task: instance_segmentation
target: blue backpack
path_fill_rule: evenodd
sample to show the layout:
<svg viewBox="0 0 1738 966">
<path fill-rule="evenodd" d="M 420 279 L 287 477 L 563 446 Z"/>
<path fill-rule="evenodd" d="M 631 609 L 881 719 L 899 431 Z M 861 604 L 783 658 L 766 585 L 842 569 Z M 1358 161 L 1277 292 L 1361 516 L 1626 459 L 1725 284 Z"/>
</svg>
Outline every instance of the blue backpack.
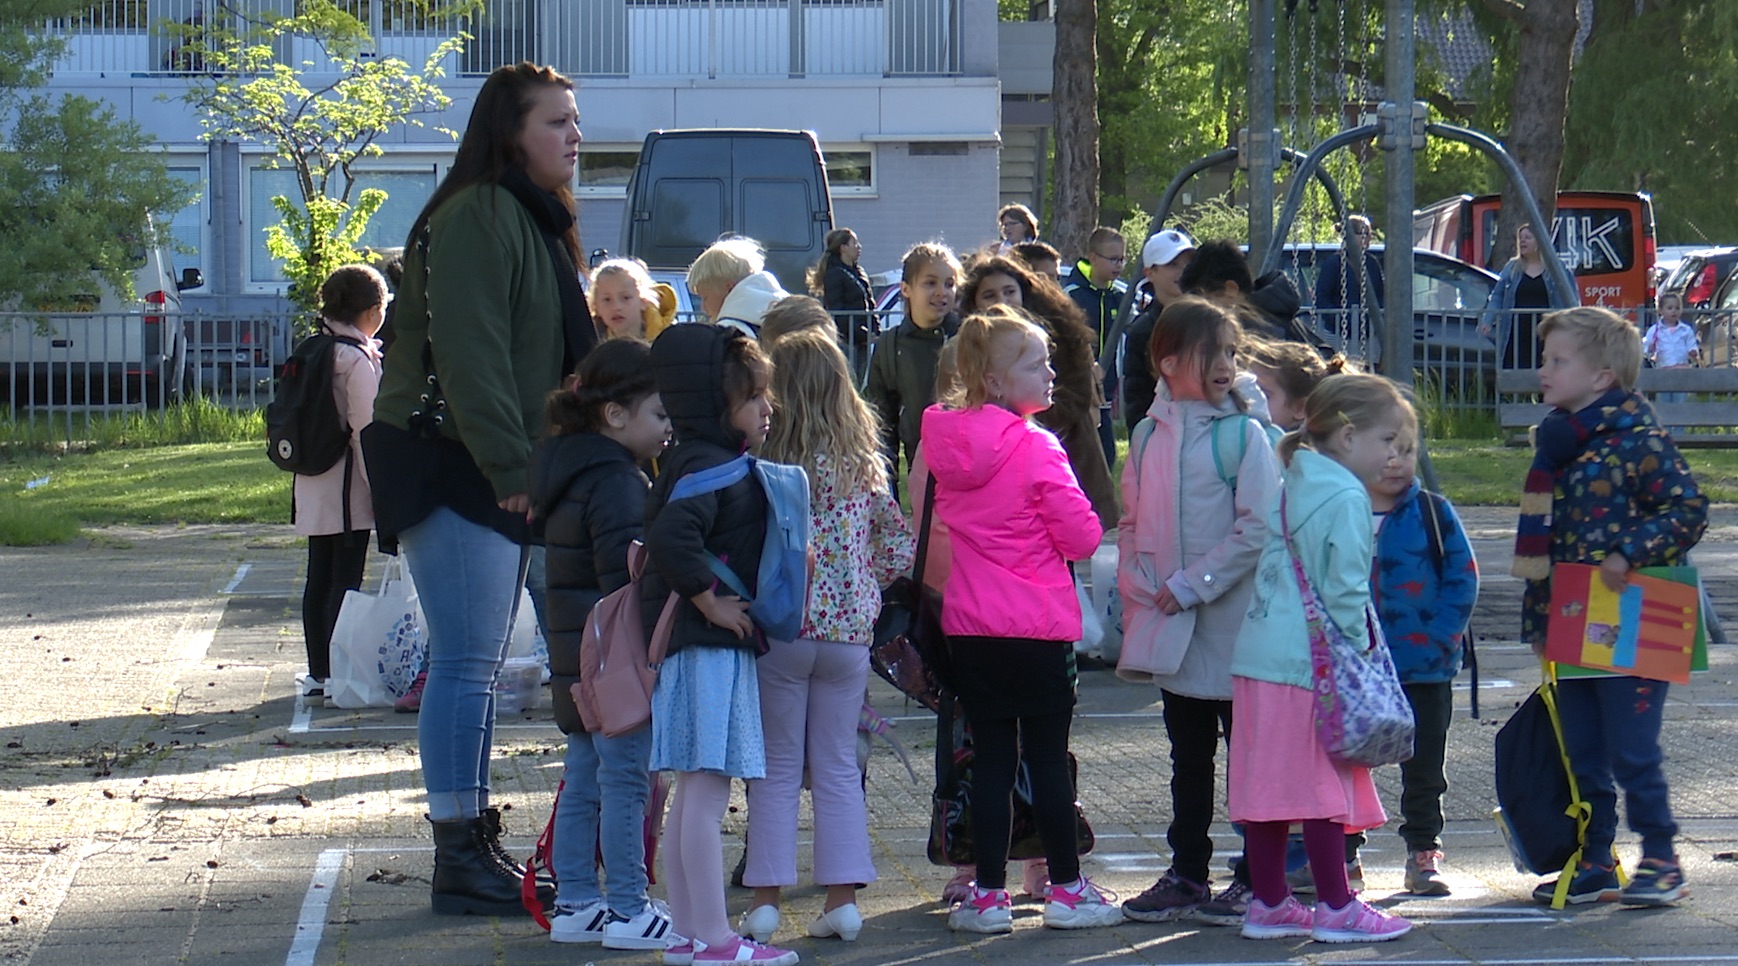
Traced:
<svg viewBox="0 0 1738 966">
<path fill-rule="evenodd" d="M 668 498 L 672 501 L 713 492 L 732 485 L 753 472 L 767 497 L 769 518 L 757 579 L 758 596 L 749 594 L 739 577 L 721 560 L 708 552 L 708 563 L 715 576 L 735 594 L 750 603 L 749 616 L 772 640 L 796 640 L 805 619 L 809 588 L 810 493 L 807 475 L 801 467 L 760 460 L 745 454 L 735 459 L 684 476 L 675 483 Z"/>
</svg>

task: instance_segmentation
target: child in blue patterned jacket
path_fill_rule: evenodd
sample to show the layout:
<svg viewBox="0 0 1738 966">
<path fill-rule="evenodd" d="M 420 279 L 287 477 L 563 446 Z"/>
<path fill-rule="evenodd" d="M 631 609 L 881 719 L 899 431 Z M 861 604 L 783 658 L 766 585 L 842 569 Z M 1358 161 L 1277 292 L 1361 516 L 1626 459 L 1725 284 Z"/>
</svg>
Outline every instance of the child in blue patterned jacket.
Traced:
<svg viewBox="0 0 1738 966">
<path fill-rule="evenodd" d="M 1459 518 L 1445 497 L 1423 489 L 1417 479 L 1417 440 L 1407 439 L 1369 490 L 1376 523 L 1376 552 L 1372 579 L 1373 597 L 1394 662 L 1417 725 L 1414 756 L 1400 765 L 1402 782 L 1400 834 L 1406 845 L 1405 890 L 1416 895 L 1447 895 L 1450 889 L 1440 876 L 1443 795 L 1447 788 L 1445 769 L 1446 740 L 1453 709 L 1452 683 L 1461 668 L 1468 622 L 1480 588 L 1477 563 Z"/>
</svg>

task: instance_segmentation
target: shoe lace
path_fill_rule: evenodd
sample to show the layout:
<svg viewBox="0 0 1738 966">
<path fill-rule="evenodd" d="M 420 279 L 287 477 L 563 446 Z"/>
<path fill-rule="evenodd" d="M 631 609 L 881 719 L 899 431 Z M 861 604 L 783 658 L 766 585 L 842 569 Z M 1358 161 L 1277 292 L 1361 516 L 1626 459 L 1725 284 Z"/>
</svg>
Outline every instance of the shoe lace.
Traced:
<svg viewBox="0 0 1738 966">
<path fill-rule="evenodd" d="M 1052 884 L 1051 891 L 1052 896 L 1066 895 L 1073 900 L 1087 897 L 1095 893 L 1103 903 L 1108 905 L 1118 903 L 1118 893 L 1100 886 L 1088 877 L 1082 875 L 1078 886 L 1073 890 Z"/>
<path fill-rule="evenodd" d="M 1234 902 L 1246 899 L 1253 894 L 1251 886 L 1234 879 L 1229 885 L 1214 896 L 1214 902 Z"/>
</svg>

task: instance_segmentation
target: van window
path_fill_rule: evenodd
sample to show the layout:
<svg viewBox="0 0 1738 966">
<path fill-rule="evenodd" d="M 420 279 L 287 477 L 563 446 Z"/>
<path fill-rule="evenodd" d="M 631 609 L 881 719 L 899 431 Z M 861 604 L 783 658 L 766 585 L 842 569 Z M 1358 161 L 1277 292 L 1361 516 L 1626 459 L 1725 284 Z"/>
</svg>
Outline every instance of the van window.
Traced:
<svg viewBox="0 0 1738 966">
<path fill-rule="evenodd" d="M 657 181 L 651 205 L 652 248 L 692 248 L 700 251 L 713 243 L 724 231 L 724 183 L 716 179 L 688 179 L 667 178 Z"/>
<path fill-rule="evenodd" d="M 814 244 L 813 206 L 807 182 L 792 180 L 745 180 L 741 187 L 741 209 L 744 234 L 759 241 L 766 250 L 785 249 L 806 250 Z"/>
<path fill-rule="evenodd" d="M 1596 275 L 1625 272 L 1634 267 L 1636 259 L 1635 244 L 1636 235 L 1632 212 L 1628 208 L 1559 207 L 1553 220 L 1553 243 L 1569 271 L 1577 275 Z M 1498 211 L 1493 207 L 1482 212 L 1483 236 L 1486 241 L 1484 259 L 1487 263 L 1494 241 Z"/>
</svg>

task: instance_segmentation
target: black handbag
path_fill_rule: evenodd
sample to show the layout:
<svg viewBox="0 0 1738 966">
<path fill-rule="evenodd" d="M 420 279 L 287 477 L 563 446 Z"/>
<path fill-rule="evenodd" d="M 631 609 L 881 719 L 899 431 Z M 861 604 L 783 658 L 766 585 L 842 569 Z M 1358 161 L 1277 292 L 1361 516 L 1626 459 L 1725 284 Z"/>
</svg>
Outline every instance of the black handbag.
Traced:
<svg viewBox="0 0 1738 966">
<path fill-rule="evenodd" d="M 970 742 L 969 724 L 957 728 L 951 711 L 938 714 L 937 784 L 932 799 L 932 811 L 927 850 L 930 863 L 943 866 L 969 866 L 977 863 L 971 804 L 974 755 Z M 1027 763 L 1020 761 L 1013 790 L 1008 859 L 1017 860 L 1044 858 L 1046 854 L 1040 837 L 1031 796 L 1031 779 Z M 1077 797 L 1074 804 L 1077 855 L 1088 855 L 1095 846 L 1095 836 Z M 1071 751 L 1068 756 L 1071 785 L 1078 795 L 1078 762 Z"/>
<path fill-rule="evenodd" d="M 923 583 L 935 497 L 935 481 L 932 474 L 927 482 L 912 576 L 896 578 L 883 593 L 883 605 L 875 623 L 870 651 L 870 664 L 877 674 L 904 694 L 933 711 L 940 713 L 945 703 L 953 702 L 955 691 L 950 685 L 950 667 L 945 635 L 941 628 L 942 594 Z"/>
</svg>

